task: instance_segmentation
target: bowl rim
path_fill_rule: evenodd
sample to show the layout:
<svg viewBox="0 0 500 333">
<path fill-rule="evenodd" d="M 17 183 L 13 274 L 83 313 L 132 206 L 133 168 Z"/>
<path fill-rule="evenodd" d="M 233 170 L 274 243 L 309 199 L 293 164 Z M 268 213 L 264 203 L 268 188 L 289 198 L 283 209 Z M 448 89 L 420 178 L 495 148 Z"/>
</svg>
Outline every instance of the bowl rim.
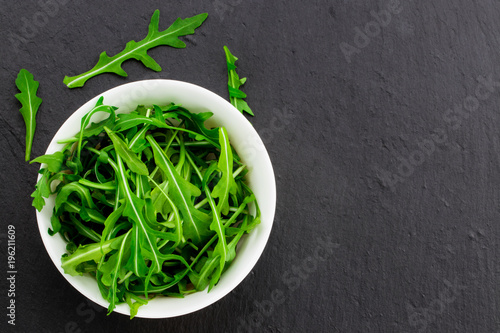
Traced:
<svg viewBox="0 0 500 333">
<path fill-rule="evenodd" d="M 263 142 L 251 123 L 232 104 L 213 92 L 196 84 L 176 80 L 164 79 L 151 79 L 131 82 L 117 86 L 97 95 L 85 103 L 72 113 L 59 128 L 47 147 L 45 154 L 52 154 L 63 146 L 56 141 L 72 136 L 79 131 L 79 125 L 73 133 L 68 133 L 68 128 L 75 129 L 75 125 L 95 104 L 100 97 L 104 96 L 104 104 L 118 106 L 117 113 L 128 112 L 132 111 L 131 107 L 135 104 L 134 108 L 141 103 L 131 102 L 141 98 L 148 98 L 147 93 L 152 94 L 151 89 L 170 91 L 169 89 L 180 89 L 188 94 L 197 93 L 212 106 L 207 109 L 215 113 L 211 123 L 225 122 L 238 124 L 238 132 L 250 133 L 250 139 L 245 142 L 242 147 L 250 154 L 248 159 L 259 160 L 258 168 L 250 170 L 248 174 L 263 172 L 261 176 L 266 177 L 261 182 L 266 182 L 266 201 L 261 203 L 259 197 L 263 196 L 262 191 L 256 194 L 261 210 L 261 223 L 241 240 L 245 248 L 251 245 L 252 255 L 245 255 L 246 263 L 238 265 L 239 270 L 231 275 L 231 280 L 227 274 L 241 255 L 240 244 L 238 248 L 238 253 L 231 266 L 222 275 L 218 284 L 207 294 L 207 289 L 187 295 L 183 298 L 174 298 L 179 306 L 171 306 L 174 301 L 163 301 L 171 312 L 154 310 L 158 299 L 166 300 L 173 298 L 163 297 L 150 300 L 148 304 L 140 307 L 136 317 L 145 318 L 168 318 L 188 314 L 202 309 L 216 302 L 228 294 L 241 283 L 252 270 L 261 256 L 268 242 L 274 220 L 276 205 L 276 185 L 274 173 L 271 161 Z M 58 234 L 50 236 L 47 231 L 52 213 L 54 195 L 50 196 L 41 212 L 35 211 L 38 226 L 43 243 L 46 250 L 57 269 L 69 283 L 85 297 L 106 308 L 110 305 L 101 295 L 94 280 L 95 289 L 82 279 L 93 279 L 90 275 L 76 276 L 65 274 L 61 266 L 61 257 L 64 252 L 59 252 L 59 247 L 55 247 L 55 237 L 63 238 Z M 113 311 L 125 315 L 130 315 L 129 306 L 125 303 L 117 305 Z M 125 93 L 141 91 L 147 96 L 133 97 Z M 228 130 L 230 138 L 239 133 Z M 232 142 L 233 146 L 242 145 L 241 140 L 237 139 L 239 143 Z M 118 95 L 122 100 L 113 101 Z M 40 169 L 46 165 L 42 164 Z M 39 173 L 37 180 L 41 177 Z"/>
</svg>

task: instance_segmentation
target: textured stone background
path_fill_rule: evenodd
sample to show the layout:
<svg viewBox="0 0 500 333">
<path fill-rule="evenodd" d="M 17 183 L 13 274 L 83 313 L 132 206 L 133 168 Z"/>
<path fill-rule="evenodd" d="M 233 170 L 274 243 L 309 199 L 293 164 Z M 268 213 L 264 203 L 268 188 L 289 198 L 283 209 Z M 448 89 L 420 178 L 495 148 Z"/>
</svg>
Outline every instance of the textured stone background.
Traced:
<svg viewBox="0 0 500 333">
<path fill-rule="evenodd" d="M 17 326 L 11 327 L 0 310 L 0 332 L 333 332 L 500 332 L 499 256 L 500 246 L 500 136 L 500 2 L 492 0 L 403 1 L 391 7 L 392 1 L 291 0 L 269 1 L 248 0 L 186 1 L 47 1 L 6 1 L 0 1 L 0 101 L 0 307 L 6 313 L 6 235 L 8 223 L 17 228 Z M 130 319 L 117 313 L 106 317 L 104 310 L 88 303 L 55 269 L 41 242 L 30 198 L 38 167 L 24 162 L 24 123 L 18 111 L 14 81 L 20 67 L 28 68 L 40 82 L 39 94 L 44 101 L 38 115 L 33 157 L 42 154 L 57 129 L 74 110 L 98 93 L 130 81 L 153 78 L 170 78 L 199 84 L 227 98 L 224 43 L 239 57 L 239 72 L 249 80 L 244 89 L 256 116 L 250 120 L 263 136 L 275 168 L 278 196 L 275 225 L 265 252 L 251 274 L 232 293 L 206 309 L 182 317 L 163 320 Z M 128 79 L 108 74 L 91 79 L 83 88 L 70 90 L 61 83 L 64 75 L 78 74 L 93 67 L 101 50 L 115 55 L 130 40 L 144 38 L 150 17 L 156 7 L 161 10 L 160 27 L 165 28 L 176 18 L 208 12 L 210 16 L 196 34 L 185 39 L 188 45 L 183 51 L 162 46 L 149 52 L 165 70 L 156 74 L 133 60 L 124 64 Z M 315 249 L 328 237 L 332 247 L 326 261 L 315 259 Z M 391 18 L 382 15 L 382 27 L 374 21 L 374 13 L 392 9 Z M 273 295 L 282 297 L 272 306 Z"/>
</svg>

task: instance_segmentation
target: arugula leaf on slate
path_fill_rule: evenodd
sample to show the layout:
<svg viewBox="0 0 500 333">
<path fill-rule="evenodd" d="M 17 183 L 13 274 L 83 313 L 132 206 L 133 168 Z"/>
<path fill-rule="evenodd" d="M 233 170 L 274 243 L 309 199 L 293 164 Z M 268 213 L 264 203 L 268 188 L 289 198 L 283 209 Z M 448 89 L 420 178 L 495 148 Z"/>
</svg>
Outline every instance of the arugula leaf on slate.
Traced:
<svg viewBox="0 0 500 333">
<path fill-rule="evenodd" d="M 42 102 L 42 99 L 36 96 L 37 90 L 39 86 L 39 82 L 34 80 L 33 75 L 25 69 L 21 69 L 15 81 L 17 88 L 21 91 L 14 96 L 21 102 L 22 106 L 20 110 L 26 125 L 26 145 L 25 160 L 29 162 L 30 158 L 34 134 L 36 126 L 36 122 L 35 118 L 39 107 Z"/>
<path fill-rule="evenodd" d="M 170 46 L 176 48 L 185 48 L 186 44 L 177 37 L 193 34 L 198 27 L 204 22 L 208 15 L 206 12 L 189 18 L 184 19 L 178 18 L 170 27 L 163 31 L 159 31 L 159 10 L 155 10 L 150 22 L 147 36 L 142 40 L 138 42 L 133 40 L 127 43 L 124 50 L 115 55 L 110 57 L 104 51 L 100 54 L 98 62 L 93 68 L 86 72 L 72 77 L 66 76 L 63 81 L 69 88 L 82 87 L 88 79 L 103 73 L 114 73 L 126 77 L 127 73 L 121 67 L 123 62 L 130 59 L 135 59 L 141 62 L 145 66 L 155 71 L 161 71 L 161 67 L 152 57 L 147 54 L 148 50 L 157 46 L 164 45 Z"/>
<path fill-rule="evenodd" d="M 246 78 L 240 78 L 236 72 L 236 67 L 235 62 L 239 59 L 233 55 L 225 45 L 224 48 L 224 52 L 225 50 L 228 72 L 228 87 L 230 99 L 231 104 L 237 108 L 241 113 L 246 112 L 252 116 L 254 115 L 251 109 L 248 105 L 243 99 L 247 97 L 245 93 L 238 88 L 246 82 Z"/>
</svg>

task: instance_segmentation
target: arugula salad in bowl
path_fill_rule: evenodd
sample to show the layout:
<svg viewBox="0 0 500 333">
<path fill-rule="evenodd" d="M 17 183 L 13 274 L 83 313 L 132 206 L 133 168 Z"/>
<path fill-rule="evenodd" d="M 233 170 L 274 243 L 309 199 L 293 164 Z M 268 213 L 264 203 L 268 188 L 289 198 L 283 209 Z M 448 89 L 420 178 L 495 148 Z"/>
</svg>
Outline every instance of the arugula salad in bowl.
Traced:
<svg viewBox="0 0 500 333">
<path fill-rule="evenodd" d="M 37 218 L 42 239 L 53 262 L 66 279 L 85 296 L 108 309 L 133 317 L 164 318 L 187 314 L 212 304 L 227 294 L 241 282 L 254 266 L 265 248 L 272 226 L 276 202 L 275 178 L 269 156 L 257 132 L 241 113 L 219 96 L 201 87 L 184 82 L 169 80 L 145 80 L 122 85 L 97 96 L 78 109 L 61 127 L 54 137 L 45 154 L 33 160 L 41 163 L 33 204 L 37 210 Z"/>
</svg>

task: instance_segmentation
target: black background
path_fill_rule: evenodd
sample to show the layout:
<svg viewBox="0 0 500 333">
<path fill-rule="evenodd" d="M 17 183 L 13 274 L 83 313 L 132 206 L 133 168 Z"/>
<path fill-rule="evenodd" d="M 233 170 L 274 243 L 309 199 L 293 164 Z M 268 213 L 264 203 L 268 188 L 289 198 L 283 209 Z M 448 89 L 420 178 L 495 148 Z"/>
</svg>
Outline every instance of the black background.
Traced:
<svg viewBox="0 0 500 333">
<path fill-rule="evenodd" d="M 1 332 L 342 332 L 500 332 L 499 255 L 500 154 L 499 119 L 500 108 L 500 2 L 491 0 L 419 1 L 373 1 L 323 0 L 309 1 L 203 0 L 181 1 L 89 1 L 52 0 L 58 7 L 42 6 L 46 1 L 1 1 L 0 67 L 0 196 L 0 323 Z M 24 162 L 24 125 L 16 98 L 15 78 L 20 68 L 27 68 L 40 83 L 39 96 L 44 100 L 38 114 L 32 157 L 42 154 L 58 128 L 75 109 L 97 94 L 121 84 L 141 79 L 166 78 L 195 83 L 227 98 L 227 76 L 223 45 L 227 45 L 239 59 L 239 73 L 249 78 L 244 90 L 256 116 L 250 120 L 265 141 L 275 170 L 278 194 L 275 224 L 266 250 L 250 275 L 230 294 L 210 307 L 182 317 L 160 320 L 133 319 L 114 313 L 107 317 L 104 310 L 87 302 L 56 270 L 41 243 L 30 195 L 33 190 L 38 166 Z M 133 60 L 124 64 L 128 79 L 105 73 L 88 81 L 84 88 L 68 89 L 62 82 L 64 75 L 75 75 L 91 69 L 104 49 L 110 56 L 120 51 L 128 40 L 141 40 L 146 34 L 151 14 L 159 8 L 161 30 L 177 19 L 208 11 L 209 17 L 196 34 L 185 38 L 187 49 L 158 47 L 148 52 L 164 69 L 156 74 Z M 16 327 L 7 324 L 7 227 L 11 223 L 17 230 Z M 314 256 L 322 238 L 332 245 L 324 262 Z M 382 28 L 375 20 L 376 13 L 394 8 L 390 18 L 382 15 Z M 482 77 L 491 82 L 487 90 Z M 359 33 L 368 28 L 368 37 Z"/>
</svg>

